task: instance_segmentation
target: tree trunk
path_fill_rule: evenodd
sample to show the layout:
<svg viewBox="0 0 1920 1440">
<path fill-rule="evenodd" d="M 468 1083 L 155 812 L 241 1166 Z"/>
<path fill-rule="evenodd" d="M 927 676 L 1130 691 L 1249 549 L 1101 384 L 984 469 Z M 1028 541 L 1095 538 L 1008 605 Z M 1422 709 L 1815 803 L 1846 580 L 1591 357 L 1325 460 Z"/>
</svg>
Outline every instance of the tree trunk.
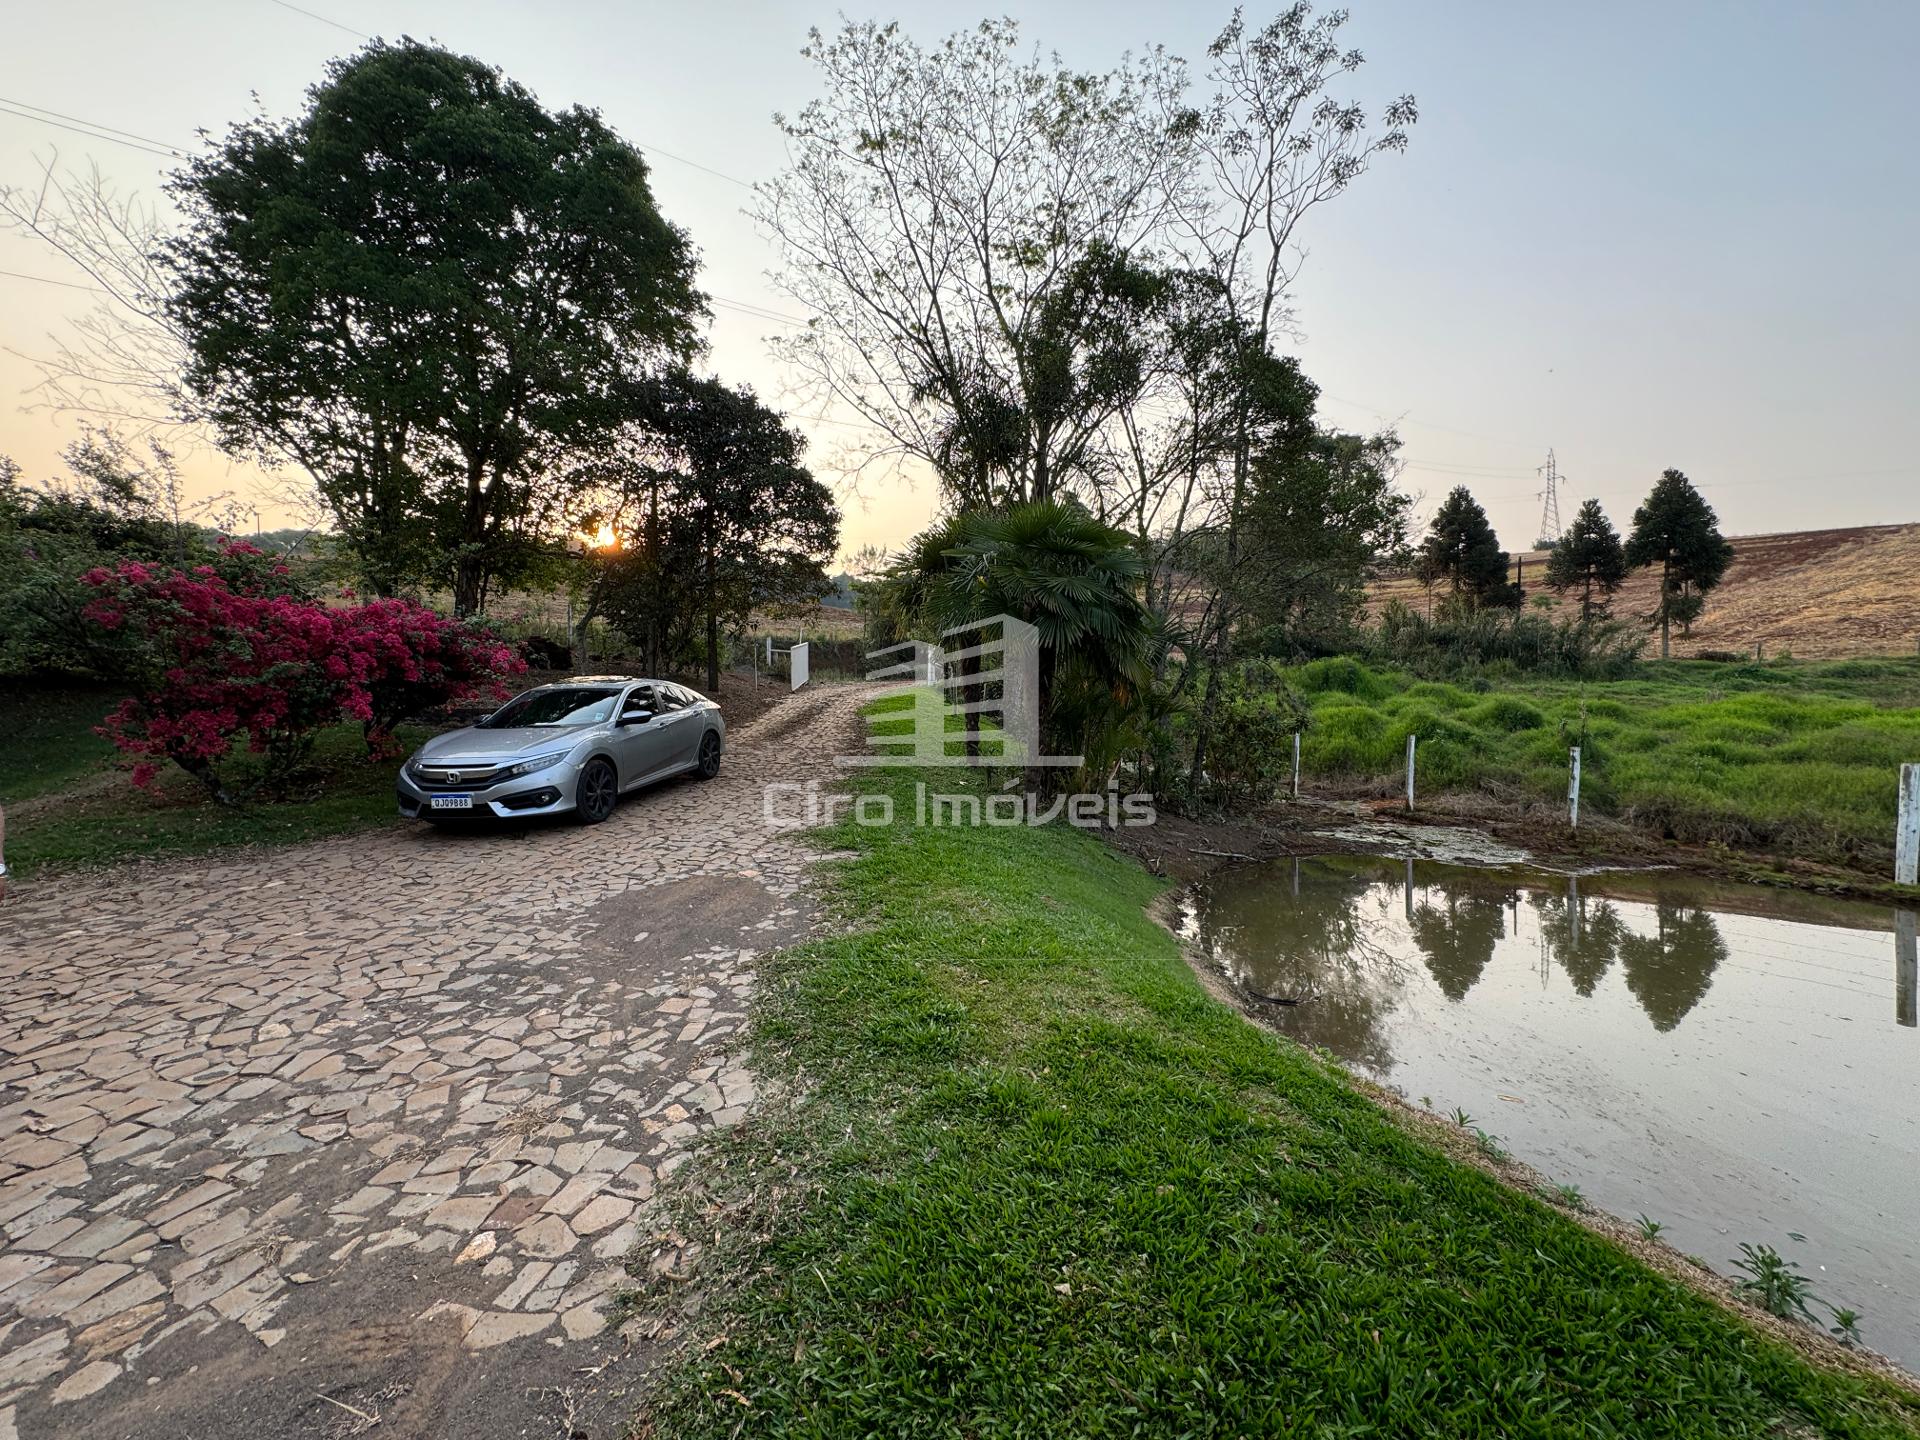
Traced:
<svg viewBox="0 0 1920 1440">
<path fill-rule="evenodd" d="M 205 787 L 209 793 L 218 803 L 231 808 L 237 808 L 240 802 L 226 787 L 212 764 L 202 756 L 186 757 L 176 754 L 171 758 Z"/>
<path fill-rule="evenodd" d="M 1662 639 L 1662 660 L 1670 659 L 1671 592 L 1669 587 L 1671 560 L 1663 559 L 1662 578 L 1660 592 L 1660 608 Z"/>
<path fill-rule="evenodd" d="M 487 516 L 490 497 L 485 487 L 485 470 L 483 462 L 476 458 L 468 462 L 459 551 L 455 563 L 453 582 L 453 600 L 456 617 L 464 618 L 477 614 L 483 608 L 488 575 L 488 565 L 485 555 Z"/>
<path fill-rule="evenodd" d="M 1234 609 L 1228 592 L 1236 574 L 1239 561 L 1239 521 L 1243 507 L 1250 459 L 1251 438 L 1248 400 L 1243 392 L 1238 399 L 1233 460 L 1234 468 L 1232 496 L 1227 520 L 1226 557 L 1221 586 L 1220 611 L 1216 621 L 1215 639 L 1209 653 L 1207 686 L 1196 731 L 1191 777 L 1197 794 L 1202 783 L 1202 773 L 1211 731 L 1218 709 L 1221 670 L 1229 643 Z"/>
<path fill-rule="evenodd" d="M 715 559 L 712 543 L 710 539 L 706 548 L 705 563 L 706 592 L 707 690 L 710 696 L 717 695 L 719 686 L 718 625 L 715 566 Z"/>
<path fill-rule="evenodd" d="M 1209 650 L 1207 680 L 1199 719 L 1196 728 L 1194 751 L 1190 767 L 1190 779 L 1197 794 L 1202 783 L 1203 772 L 1211 729 L 1217 712 L 1221 663 L 1220 650 L 1224 644 L 1223 639 Z M 1227 627 L 1222 623 L 1219 633 L 1224 637 Z"/>
</svg>

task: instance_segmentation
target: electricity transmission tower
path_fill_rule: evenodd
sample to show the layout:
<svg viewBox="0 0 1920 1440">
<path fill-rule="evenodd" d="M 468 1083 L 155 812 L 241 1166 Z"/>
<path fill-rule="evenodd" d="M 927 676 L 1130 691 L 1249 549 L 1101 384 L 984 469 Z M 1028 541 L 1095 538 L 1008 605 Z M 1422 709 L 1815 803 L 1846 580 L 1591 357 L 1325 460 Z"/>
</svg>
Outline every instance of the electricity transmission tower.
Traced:
<svg viewBox="0 0 1920 1440">
<path fill-rule="evenodd" d="M 1556 544 L 1563 534 L 1558 501 L 1558 489 L 1563 478 L 1558 471 L 1554 453 L 1550 447 L 1547 462 L 1536 470 L 1544 479 L 1544 489 L 1538 494 L 1543 503 L 1540 537 L 1536 543 L 1536 548 L 1547 549 Z"/>
</svg>

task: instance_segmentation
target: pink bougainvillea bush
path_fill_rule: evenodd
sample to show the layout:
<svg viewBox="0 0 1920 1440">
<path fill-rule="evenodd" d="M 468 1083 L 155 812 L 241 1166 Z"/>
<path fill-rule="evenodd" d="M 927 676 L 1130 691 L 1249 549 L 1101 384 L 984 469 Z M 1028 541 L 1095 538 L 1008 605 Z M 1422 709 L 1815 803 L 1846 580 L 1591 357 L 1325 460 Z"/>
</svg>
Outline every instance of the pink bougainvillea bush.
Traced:
<svg viewBox="0 0 1920 1440">
<path fill-rule="evenodd" d="M 501 688 L 502 677 L 525 668 L 509 648 L 481 627 L 451 621 L 410 602 L 392 599 L 333 609 L 291 592 L 279 583 L 284 574 L 250 546 L 227 544 L 218 563 L 183 572 L 128 561 L 83 577 L 93 594 L 84 612 L 88 621 L 115 638 L 133 694 L 108 716 L 101 732 L 136 760 L 134 781 L 149 785 L 165 762 L 177 763 L 224 800 L 232 798 L 219 769 L 238 743 L 268 758 L 268 773 L 282 771 L 307 749 L 316 730 L 345 720 L 360 722 L 374 754 L 391 752 L 394 727 L 411 714 Z"/>
<path fill-rule="evenodd" d="M 511 647 L 478 625 L 456 621 L 403 599 L 375 600 L 332 613 L 343 651 L 352 658 L 353 684 L 341 707 L 345 716 L 363 723 L 371 752 L 388 756 L 396 750 L 392 732 L 401 721 L 438 706 L 485 693 L 504 697 L 503 676 L 524 672 L 526 664 Z"/>
</svg>

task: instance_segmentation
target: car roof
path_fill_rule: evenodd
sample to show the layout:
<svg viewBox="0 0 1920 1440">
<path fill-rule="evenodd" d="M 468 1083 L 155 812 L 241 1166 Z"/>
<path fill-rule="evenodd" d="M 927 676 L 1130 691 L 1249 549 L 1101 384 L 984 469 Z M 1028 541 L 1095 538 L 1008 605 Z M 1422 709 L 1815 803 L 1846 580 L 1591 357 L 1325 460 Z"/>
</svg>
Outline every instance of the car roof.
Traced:
<svg viewBox="0 0 1920 1440">
<path fill-rule="evenodd" d="M 584 675 L 571 677 L 565 680 L 549 682 L 533 689 L 563 688 L 578 685 L 627 685 L 639 683 L 658 685 L 672 685 L 680 689 L 691 691 L 691 687 L 676 682 L 655 678 L 618 675 Z"/>
</svg>

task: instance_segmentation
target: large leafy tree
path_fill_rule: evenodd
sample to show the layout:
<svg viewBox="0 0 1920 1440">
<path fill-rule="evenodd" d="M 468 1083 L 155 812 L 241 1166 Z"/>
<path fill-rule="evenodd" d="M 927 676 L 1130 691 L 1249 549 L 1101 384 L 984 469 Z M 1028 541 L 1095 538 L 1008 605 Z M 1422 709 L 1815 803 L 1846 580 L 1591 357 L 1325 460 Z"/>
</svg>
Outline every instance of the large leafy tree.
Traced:
<svg viewBox="0 0 1920 1440">
<path fill-rule="evenodd" d="M 1661 628 L 1662 658 L 1670 658 L 1671 626 L 1677 621 L 1686 629 L 1702 610 L 1705 595 L 1719 585 L 1732 559 L 1732 548 L 1719 531 L 1716 513 L 1681 471 L 1668 468 L 1633 517 L 1633 529 L 1624 549 L 1627 563 L 1634 568 L 1660 567 L 1660 581 L 1657 603 L 1649 619 Z"/>
<path fill-rule="evenodd" d="M 461 614 L 482 609 L 491 588 L 513 582 L 538 551 L 526 538 L 556 506 L 560 452 L 621 421 L 625 390 L 660 361 L 691 355 L 703 299 L 694 287 L 694 248 L 655 206 L 643 157 L 585 108 L 554 113 L 494 68 L 436 47 L 378 42 L 332 65 L 297 118 L 239 124 L 172 187 L 189 225 L 164 251 L 173 280 L 169 315 L 190 347 L 186 383 L 193 407 L 231 444 L 310 472 L 376 590 L 386 594 L 428 575 L 448 583 Z"/>
<path fill-rule="evenodd" d="M 1582 622 L 1607 614 L 1610 598 L 1623 584 L 1629 569 L 1621 539 L 1596 499 L 1589 499 L 1582 505 L 1570 527 L 1553 548 L 1546 567 L 1546 585 L 1560 594 L 1577 589 L 1580 593 Z"/>
<path fill-rule="evenodd" d="M 1454 598 L 1471 607 L 1517 608 L 1523 598 L 1521 587 L 1508 579 L 1508 560 L 1483 509 L 1464 486 L 1453 489 L 1432 520 L 1421 550 L 1430 574 L 1448 585 Z"/>
<path fill-rule="evenodd" d="M 601 555 L 588 609 L 603 614 L 642 645 L 651 664 L 664 666 L 704 652 L 709 690 L 718 685 L 720 632 L 742 626 L 754 610 L 812 601 L 830 588 L 824 569 L 838 546 L 839 514 L 829 490 L 802 463 L 804 439 L 745 387 L 734 388 L 712 379 L 674 373 L 632 399 L 637 420 L 595 464 L 601 512 L 623 539 L 619 548 Z"/>
<path fill-rule="evenodd" d="M 1405 550 L 1409 498 L 1396 489 L 1398 438 L 1390 433 L 1367 436 L 1318 429 L 1256 455 L 1245 520 L 1246 540 L 1237 584 L 1252 621 L 1269 628 L 1270 638 L 1297 648 L 1307 636 L 1334 634 L 1350 623 L 1364 606 L 1366 581 L 1380 562 L 1398 556 Z"/>
</svg>

